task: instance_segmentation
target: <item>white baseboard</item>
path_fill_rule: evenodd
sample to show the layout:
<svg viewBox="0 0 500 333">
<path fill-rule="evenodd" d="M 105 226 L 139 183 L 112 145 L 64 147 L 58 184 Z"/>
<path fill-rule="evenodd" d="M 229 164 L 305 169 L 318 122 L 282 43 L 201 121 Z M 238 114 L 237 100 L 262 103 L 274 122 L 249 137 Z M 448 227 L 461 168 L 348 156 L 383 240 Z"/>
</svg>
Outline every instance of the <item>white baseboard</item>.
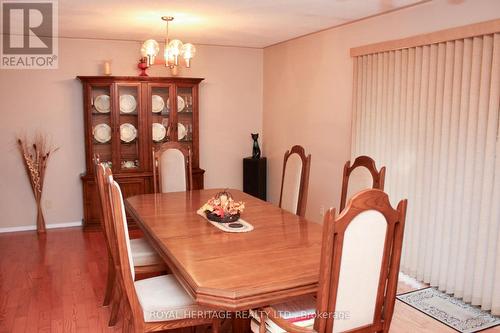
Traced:
<svg viewBox="0 0 500 333">
<path fill-rule="evenodd" d="M 31 231 L 36 230 L 36 225 L 29 225 L 29 226 L 7 227 L 0 227 L 0 233 L 18 232 L 23 231 Z M 78 222 L 58 223 L 52 224 L 48 224 L 46 225 L 46 229 L 64 228 L 71 227 L 75 227 L 82 226 L 82 222 L 80 221 L 76 221 Z"/>
</svg>

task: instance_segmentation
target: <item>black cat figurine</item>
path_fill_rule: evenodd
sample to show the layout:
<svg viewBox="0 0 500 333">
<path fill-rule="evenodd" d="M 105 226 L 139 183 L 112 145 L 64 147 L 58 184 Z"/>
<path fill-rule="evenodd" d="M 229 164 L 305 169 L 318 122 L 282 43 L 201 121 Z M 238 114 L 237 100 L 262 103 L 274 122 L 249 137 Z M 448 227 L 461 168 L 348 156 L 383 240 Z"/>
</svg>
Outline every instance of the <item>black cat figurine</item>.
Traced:
<svg viewBox="0 0 500 333">
<path fill-rule="evenodd" d="M 253 140 L 252 158 L 257 159 L 259 159 L 261 155 L 261 151 L 259 147 L 258 140 L 259 133 L 251 133 L 251 136 L 254 141 Z"/>
</svg>

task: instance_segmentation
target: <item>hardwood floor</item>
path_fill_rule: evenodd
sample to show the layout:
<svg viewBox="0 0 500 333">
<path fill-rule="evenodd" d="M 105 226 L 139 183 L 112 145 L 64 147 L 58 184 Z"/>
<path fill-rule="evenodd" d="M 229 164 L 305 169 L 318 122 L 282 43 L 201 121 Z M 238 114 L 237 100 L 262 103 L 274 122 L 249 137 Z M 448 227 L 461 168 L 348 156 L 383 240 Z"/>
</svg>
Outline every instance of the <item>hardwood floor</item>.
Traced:
<svg viewBox="0 0 500 333">
<path fill-rule="evenodd" d="M 99 332 L 104 330 L 121 332 L 121 328 L 106 329 L 106 323 L 109 317 L 109 309 L 100 306 L 104 286 L 107 256 L 102 236 L 96 232 L 83 233 L 79 228 L 50 230 L 47 235 L 38 238 L 35 232 L 23 232 L 0 235 L 0 277 L 1 281 L 0 292 L 0 332 Z"/>
<path fill-rule="evenodd" d="M 46 236 L 38 237 L 35 232 L 24 232 L 0 234 L 0 332 L 65 332 L 122 332 L 121 321 L 113 328 L 107 328 L 110 308 L 101 306 L 104 292 L 107 254 L 105 249 L 104 240 L 100 232 L 83 232 L 80 228 L 50 229 Z M 455 332 L 455 331 L 402 303 L 397 300 L 391 332 Z M 483 332 L 492 333 L 500 333 L 500 326 Z M 410 287 L 400 283 L 398 290 L 405 291 Z"/>
</svg>

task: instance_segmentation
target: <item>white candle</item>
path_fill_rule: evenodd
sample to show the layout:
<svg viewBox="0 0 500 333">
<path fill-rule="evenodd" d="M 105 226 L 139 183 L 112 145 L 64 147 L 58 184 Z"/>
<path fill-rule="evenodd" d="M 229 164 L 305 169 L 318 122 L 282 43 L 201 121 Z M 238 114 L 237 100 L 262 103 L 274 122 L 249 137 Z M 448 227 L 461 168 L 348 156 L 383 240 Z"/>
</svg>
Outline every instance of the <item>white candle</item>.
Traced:
<svg viewBox="0 0 500 333">
<path fill-rule="evenodd" d="M 177 76 L 179 74 L 178 71 L 178 66 L 174 66 L 170 68 L 171 75 L 173 76 Z"/>
<path fill-rule="evenodd" d="M 104 75 L 111 75 L 111 65 L 109 61 L 105 61 L 104 64 Z"/>
</svg>

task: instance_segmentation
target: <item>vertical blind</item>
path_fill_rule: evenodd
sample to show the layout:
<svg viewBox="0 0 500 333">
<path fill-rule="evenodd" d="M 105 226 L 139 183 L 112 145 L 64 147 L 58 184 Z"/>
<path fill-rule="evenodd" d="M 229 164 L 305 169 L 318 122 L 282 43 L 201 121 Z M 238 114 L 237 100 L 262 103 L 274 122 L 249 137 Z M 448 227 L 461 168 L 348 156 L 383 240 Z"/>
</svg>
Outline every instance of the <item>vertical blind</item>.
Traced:
<svg viewBox="0 0 500 333">
<path fill-rule="evenodd" d="M 394 204 L 402 198 L 409 198 L 403 253 L 401 264 L 403 272 L 457 297 L 500 315 L 500 141 L 499 137 L 500 71 L 500 33 L 354 57 L 353 123 L 352 156 L 367 155 L 373 157 L 379 166 L 385 165 L 387 169 L 385 188 Z"/>
</svg>

